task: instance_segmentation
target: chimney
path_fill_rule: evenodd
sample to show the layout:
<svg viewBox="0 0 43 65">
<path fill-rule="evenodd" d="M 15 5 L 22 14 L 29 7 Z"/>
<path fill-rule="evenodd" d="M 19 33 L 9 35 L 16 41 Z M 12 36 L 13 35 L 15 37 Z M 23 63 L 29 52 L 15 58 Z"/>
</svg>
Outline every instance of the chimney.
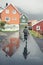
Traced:
<svg viewBox="0 0 43 65">
<path fill-rule="evenodd" d="M 6 6 L 8 6 L 8 3 L 6 3 Z"/>
</svg>

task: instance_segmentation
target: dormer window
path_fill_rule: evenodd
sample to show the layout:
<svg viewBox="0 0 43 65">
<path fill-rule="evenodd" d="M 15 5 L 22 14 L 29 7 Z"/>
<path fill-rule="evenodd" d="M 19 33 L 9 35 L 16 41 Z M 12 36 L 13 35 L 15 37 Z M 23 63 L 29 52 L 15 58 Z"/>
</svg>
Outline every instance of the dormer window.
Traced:
<svg viewBox="0 0 43 65">
<path fill-rule="evenodd" d="M 7 8 L 6 10 L 6 14 L 9 14 L 9 10 Z"/>
<path fill-rule="evenodd" d="M 23 19 L 25 19 L 25 16 L 23 16 Z"/>
<path fill-rule="evenodd" d="M 12 10 L 14 11 L 11 13 L 16 14 L 16 10 Z"/>
</svg>

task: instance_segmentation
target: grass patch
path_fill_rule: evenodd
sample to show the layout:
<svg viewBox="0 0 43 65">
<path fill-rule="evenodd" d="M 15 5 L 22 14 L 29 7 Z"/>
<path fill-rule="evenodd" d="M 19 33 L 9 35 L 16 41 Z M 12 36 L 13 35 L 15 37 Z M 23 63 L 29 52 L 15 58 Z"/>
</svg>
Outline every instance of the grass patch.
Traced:
<svg viewBox="0 0 43 65">
<path fill-rule="evenodd" d="M 33 36 L 39 38 L 43 38 L 43 35 L 40 35 L 40 33 L 32 30 L 31 29 L 30 34 Z"/>
<path fill-rule="evenodd" d="M 20 29 L 25 27 L 25 25 L 20 25 Z"/>
<path fill-rule="evenodd" d="M 24 25 L 22 24 L 20 24 L 19 28 L 20 26 L 20 29 L 25 27 L 26 26 L 28 25 L 24 23 Z"/>
</svg>

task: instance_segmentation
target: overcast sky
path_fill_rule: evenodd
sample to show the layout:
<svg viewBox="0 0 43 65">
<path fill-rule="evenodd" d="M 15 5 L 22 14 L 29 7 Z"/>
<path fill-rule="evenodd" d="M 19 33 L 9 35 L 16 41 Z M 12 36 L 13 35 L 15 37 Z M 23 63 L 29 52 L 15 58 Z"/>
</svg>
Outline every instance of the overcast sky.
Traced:
<svg viewBox="0 0 43 65">
<path fill-rule="evenodd" d="M 1 7 L 5 6 L 5 4 L 6 2 L 11 3 L 15 5 L 28 11 L 31 13 L 35 14 L 39 13 L 43 13 L 43 0 L 0 0 L 0 6 L 3 6 Z"/>
</svg>

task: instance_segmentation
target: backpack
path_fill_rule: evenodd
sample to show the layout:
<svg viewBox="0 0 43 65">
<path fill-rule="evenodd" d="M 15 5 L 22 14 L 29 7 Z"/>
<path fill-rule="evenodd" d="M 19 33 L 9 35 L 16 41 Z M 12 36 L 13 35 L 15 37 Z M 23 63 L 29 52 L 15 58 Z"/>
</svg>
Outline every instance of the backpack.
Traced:
<svg viewBox="0 0 43 65">
<path fill-rule="evenodd" d="M 24 31 L 24 35 L 26 35 L 27 37 L 28 33 L 27 29 L 24 29 L 23 33 Z"/>
</svg>

